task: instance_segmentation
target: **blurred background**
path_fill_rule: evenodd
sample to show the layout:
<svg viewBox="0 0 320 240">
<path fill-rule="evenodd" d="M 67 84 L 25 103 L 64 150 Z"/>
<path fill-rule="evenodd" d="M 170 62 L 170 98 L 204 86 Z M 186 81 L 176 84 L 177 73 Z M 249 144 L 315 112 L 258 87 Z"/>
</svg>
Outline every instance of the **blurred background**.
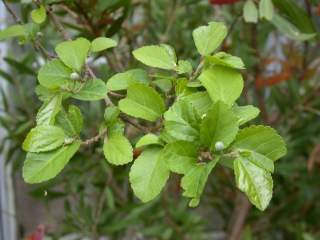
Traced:
<svg viewBox="0 0 320 240">
<path fill-rule="evenodd" d="M 198 56 L 192 37 L 192 30 L 211 21 L 224 21 L 229 29 L 228 39 L 223 43 L 222 50 L 242 58 L 247 68 L 243 73 L 245 80 L 245 89 L 240 103 L 257 105 L 261 111 L 260 117 L 254 122 L 270 125 L 277 129 L 287 142 L 288 154 L 276 164 L 274 179 L 274 194 L 270 205 L 264 213 L 257 210 L 236 190 L 233 175 L 229 170 L 221 167 L 210 176 L 199 207 L 195 209 L 188 208 L 186 200 L 181 197 L 177 177 L 172 177 L 167 187 L 157 199 L 144 205 L 134 197 L 128 182 L 128 167 L 112 167 L 104 160 L 101 142 L 82 149 L 70 162 L 60 175 L 53 180 L 37 185 L 27 185 L 22 181 L 21 170 L 25 155 L 21 148 L 22 141 L 34 124 L 36 112 L 41 103 L 35 91 L 37 71 L 46 59 L 34 49 L 31 41 L 12 40 L 0 42 L 0 205 L 0 240 L 78 239 L 179 240 L 241 240 L 316 240 L 320 238 L 320 43 L 318 34 L 320 29 L 320 0 L 272 0 L 276 16 L 269 20 L 257 18 L 258 10 L 248 8 L 244 19 L 242 10 L 248 1 L 241 0 L 45 0 L 47 4 L 72 38 L 82 36 L 91 40 L 99 36 L 112 37 L 119 42 L 118 47 L 88 60 L 96 74 L 105 81 L 114 74 L 139 65 L 130 54 L 132 50 L 142 45 L 168 43 L 175 48 L 178 56 L 197 64 Z M 25 0 L 0 2 L 0 29 L 16 23 L 9 9 L 24 23 L 30 24 L 30 33 L 50 51 L 63 39 L 48 19 L 41 26 L 30 23 L 30 14 L 37 1 Z M 89 102 L 80 106 L 85 117 L 85 136 L 91 136 L 96 132 L 103 117 L 104 107 L 101 102 Z M 253 0 L 253 4 L 258 8 L 260 2 Z M 163 89 L 169 88 L 163 80 Z M 134 129 L 126 129 L 130 133 Z"/>
</svg>

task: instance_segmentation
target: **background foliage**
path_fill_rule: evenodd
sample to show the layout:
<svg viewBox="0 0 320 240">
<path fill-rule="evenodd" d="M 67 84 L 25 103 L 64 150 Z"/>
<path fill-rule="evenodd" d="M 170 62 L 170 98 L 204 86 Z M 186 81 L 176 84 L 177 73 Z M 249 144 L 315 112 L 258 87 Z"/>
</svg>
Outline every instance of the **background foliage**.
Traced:
<svg viewBox="0 0 320 240">
<path fill-rule="evenodd" d="M 274 197 L 268 209 L 262 213 L 248 206 L 239 193 L 235 191 L 234 182 L 231 172 L 222 168 L 210 177 L 200 207 L 196 209 L 188 209 L 187 201 L 180 197 L 177 177 L 170 178 L 169 184 L 161 196 L 151 203 L 141 204 L 133 195 L 128 183 L 128 167 L 112 167 L 103 160 L 101 143 L 90 145 L 77 154 L 57 179 L 35 186 L 29 194 L 48 205 L 48 211 L 56 211 L 49 207 L 51 202 L 61 198 L 64 202 L 63 220 L 56 229 L 46 225 L 46 234 L 58 239 L 67 234 L 76 232 L 95 240 L 100 236 L 108 236 L 112 239 L 211 239 L 211 233 L 218 239 L 219 234 L 231 234 L 239 226 L 243 231 L 243 239 L 318 239 L 320 235 L 318 219 L 320 215 L 319 196 L 319 157 L 320 153 L 319 136 L 319 79 L 319 36 L 310 36 L 319 30 L 319 1 L 272 0 L 278 18 L 268 21 L 268 12 L 264 19 L 258 19 L 252 5 L 259 7 L 258 1 L 225 1 L 233 4 L 220 5 L 224 1 L 168 0 L 131 1 L 127 0 L 97 1 L 71 1 L 43 1 L 51 6 L 52 12 L 60 21 L 68 34 L 74 38 L 81 36 L 92 40 L 100 35 L 118 39 L 119 46 L 112 51 L 104 52 L 89 61 L 98 77 L 103 77 L 105 81 L 114 74 L 139 65 L 133 58 L 130 51 L 144 45 L 170 42 L 182 60 L 187 58 L 196 66 L 197 54 L 192 38 L 191 30 L 212 20 L 223 20 L 229 28 L 228 39 L 223 43 L 222 50 L 242 58 L 246 66 L 245 75 L 245 92 L 240 103 L 259 105 L 262 117 L 255 122 L 270 125 L 277 129 L 286 140 L 289 154 L 278 162 L 275 170 Z M 41 103 L 34 92 L 37 71 L 44 61 L 43 49 L 32 42 L 27 45 L 19 45 L 15 39 L 5 59 L 8 69 L 0 71 L 1 77 L 7 81 L 10 91 L 1 90 L 2 102 L 0 122 L 6 133 L 6 139 L 0 144 L 6 159 L 19 176 L 25 154 L 20 148 L 27 133 L 34 125 L 35 114 Z M 87 126 L 83 136 L 89 137 L 98 132 L 100 121 L 103 117 L 104 107 L 100 102 L 89 102 L 80 106 Z M 30 34 L 34 33 L 45 48 L 51 51 L 62 38 L 47 18 L 42 25 L 30 25 Z M 30 1 L 13 1 L 11 6 L 23 23 L 31 23 L 30 17 L 40 18 L 29 13 L 37 8 L 37 4 Z M 139 137 L 135 128 L 130 128 L 126 130 L 135 140 Z M 246 222 L 238 226 L 236 222 L 245 214 Z"/>
</svg>

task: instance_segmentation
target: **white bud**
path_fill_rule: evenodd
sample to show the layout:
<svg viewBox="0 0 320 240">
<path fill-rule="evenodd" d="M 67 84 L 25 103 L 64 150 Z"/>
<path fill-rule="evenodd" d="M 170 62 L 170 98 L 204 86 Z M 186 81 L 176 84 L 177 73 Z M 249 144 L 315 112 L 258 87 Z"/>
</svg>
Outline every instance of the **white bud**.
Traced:
<svg viewBox="0 0 320 240">
<path fill-rule="evenodd" d="M 204 119 L 205 118 L 207 114 L 206 113 L 202 115 L 201 118 L 202 119 Z"/>
<path fill-rule="evenodd" d="M 80 79 L 80 75 L 76 72 L 72 72 L 70 75 L 70 78 L 73 80 L 79 80 Z"/>
<path fill-rule="evenodd" d="M 65 144 L 70 144 L 74 142 L 74 138 L 65 138 L 64 141 Z"/>
<path fill-rule="evenodd" d="M 215 150 L 218 151 L 222 151 L 224 148 L 224 143 L 220 141 L 217 141 L 215 144 Z"/>
<path fill-rule="evenodd" d="M 37 31 L 36 36 L 39 38 L 43 37 L 43 33 L 42 32 L 38 32 Z"/>
</svg>

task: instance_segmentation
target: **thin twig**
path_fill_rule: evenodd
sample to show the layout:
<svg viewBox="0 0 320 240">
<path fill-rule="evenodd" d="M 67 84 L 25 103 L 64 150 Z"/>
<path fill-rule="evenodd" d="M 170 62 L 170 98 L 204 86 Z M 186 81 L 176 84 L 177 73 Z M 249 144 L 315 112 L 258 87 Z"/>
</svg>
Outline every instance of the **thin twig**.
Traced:
<svg viewBox="0 0 320 240">
<path fill-rule="evenodd" d="M 15 20 L 13 21 L 19 24 L 22 24 L 21 20 L 19 18 L 10 7 L 6 1 L 4 0 L 2 0 L 3 3 L 5 7 L 13 18 Z"/>
<path fill-rule="evenodd" d="M 143 126 L 131 119 L 125 115 L 121 114 L 120 117 L 122 120 L 130 124 L 140 130 L 144 133 L 150 133 L 151 131 L 147 128 Z"/>
<path fill-rule="evenodd" d="M 231 218 L 231 222 L 230 231 L 229 235 L 227 239 L 230 240 L 237 240 L 241 239 L 241 235 L 245 221 L 247 215 L 251 206 L 251 205 L 247 198 L 242 193 L 238 191 L 237 194 L 236 202 L 234 211 Z"/>
<path fill-rule="evenodd" d="M 203 58 L 201 58 L 200 62 L 196 69 L 193 73 L 190 78 L 190 82 L 191 81 L 197 78 L 199 74 L 203 67 L 204 63 L 204 62 Z"/>
<path fill-rule="evenodd" d="M 96 142 L 97 142 L 107 134 L 107 129 L 104 129 L 102 132 L 97 135 L 89 139 L 82 141 L 81 145 L 90 145 Z"/>
<path fill-rule="evenodd" d="M 64 29 L 64 28 L 60 22 L 57 18 L 53 13 L 53 11 L 52 6 L 48 6 L 50 7 L 46 7 L 46 10 L 50 19 L 51 19 L 56 28 L 61 35 L 64 40 L 71 40 L 71 39 L 68 34 Z"/>
</svg>

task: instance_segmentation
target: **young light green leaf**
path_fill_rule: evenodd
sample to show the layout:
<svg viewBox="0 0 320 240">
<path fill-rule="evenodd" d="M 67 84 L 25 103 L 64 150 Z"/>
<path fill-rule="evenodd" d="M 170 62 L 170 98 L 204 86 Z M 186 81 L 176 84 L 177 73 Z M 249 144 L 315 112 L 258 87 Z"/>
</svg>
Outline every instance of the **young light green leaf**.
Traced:
<svg viewBox="0 0 320 240">
<path fill-rule="evenodd" d="M 105 83 L 100 79 L 90 79 L 92 80 L 88 80 L 80 90 L 80 91 L 72 95 L 72 97 L 79 100 L 90 101 L 94 101 L 104 99 L 107 94 L 107 88 Z"/>
<path fill-rule="evenodd" d="M 173 80 L 172 79 L 164 78 L 160 78 L 155 80 L 152 82 L 156 86 L 161 90 L 166 93 L 167 93 L 172 89 L 173 83 L 172 84 Z"/>
<path fill-rule="evenodd" d="M 180 140 L 191 141 L 195 141 L 199 140 L 199 124 L 201 119 L 197 112 L 190 102 L 184 100 L 180 100 L 172 105 L 168 111 L 164 113 L 165 123 L 165 129 L 167 133 L 171 135 L 173 139 Z"/>
<path fill-rule="evenodd" d="M 85 63 L 86 58 L 88 54 L 91 45 L 90 43 L 87 39 L 83 38 L 77 38 L 76 40 L 70 41 L 66 41 L 61 43 L 56 46 L 55 50 L 58 56 L 63 63 L 70 68 L 77 71 L 78 72 L 80 72 L 82 67 Z"/>
<path fill-rule="evenodd" d="M 123 90 L 127 89 L 129 85 L 135 83 L 139 83 L 147 85 L 149 84 L 149 81 L 148 76 L 145 70 L 139 69 L 133 69 L 125 72 L 120 73 L 116 74 L 110 78 L 107 82 L 107 86 L 108 90 L 113 91 Z"/>
<path fill-rule="evenodd" d="M 60 60 L 56 59 L 55 59 L 48 62 L 40 68 L 38 75 L 38 79 L 40 84 L 45 87 L 49 89 L 59 88 L 60 87 L 66 84 L 70 81 L 70 75 L 72 72 L 72 70 L 65 66 Z"/>
<path fill-rule="evenodd" d="M 118 120 L 118 115 L 119 117 L 120 112 L 119 108 L 115 106 L 108 106 L 105 110 L 104 114 L 104 118 L 107 124 L 108 125 L 112 124 L 116 121 Z"/>
<path fill-rule="evenodd" d="M 108 137 L 114 136 L 112 135 L 124 135 L 124 131 L 125 125 L 120 119 L 116 119 L 115 121 L 108 124 L 107 123 Z"/>
<path fill-rule="evenodd" d="M 300 30 L 287 20 L 279 15 L 275 13 L 272 19 L 272 23 L 280 32 L 284 34 L 288 37 L 294 40 L 302 41 L 306 41 L 311 39 L 315 37 L 318 34 L 314 33 L 304 33 L 300 32 Z"/>
<path fill-rule="evenodd" d="M 190 62 L 186 60 L 179 60 L 178 62 L 178 66 L 176 68 L 176 72 L 177 70 L 178 74 L 191 73 L 193 69 L 192 70 L 192 66 Z"/>
<path fill-rule="evenodd" d="M 196 47 L 198 51 L 201 55 L 205 56 L 209 55 L 218 48 L 227 35 L 227 28 L 224 23 L 220 22 L 209 22 L 208 26 L 201 26 L 197 28 L 193 31 L 193 37 Z"/>
<path fill-rule="evenodd" d="M 273 182 L 271 174 L 267 171 L 259 167 L 245 158 L 243 157 L 238 157 L 234 162 L 234 170 L 236 181 L 237 187 L 247 195 L 251 203 L 255 205 L 259 209 L 262 211 L 266 209 L 272 197 Z"/>
<path fill-rule="evenodd" d="M 40 5 L 40 7 L 36 9 L 32 10 L 31 15 L 32 20 L 36 23 L 39 24 L 43 23 L 46 19 L 46 10 L 44 6 L 42 5 Z"/>
<path fill-rule="evenodd" d="M 152 45 L 148 46 L 145 46 L 137 49 L 133 51 L 133 54 L 135 58 L 144 64 L 149 66 L 163 69 L 172 70 L 176 67 L 176 59 L 174 51 L 171 47 L 168 47 L 168 45 Z"/>
<path fill-rule="evenodd" d="M 210 108 L 207 114 L 203 120 L 202 119 L 200 130 L 200 134 L 201 144 L 208 147 L 213 151 L 215 150 L 215 144 L 218 142 L 222 142 L 225 148 L 227 148 L 235 138 L 239 129 L 238 124 L 238 120 L 231 109 L 224 102 L 218 101 Z"/>
<path fill-rule="evenodd" d="M 61 109 L 62 99 L 62 95 L 59 94 L 54 96 L 48 101 L 43 103 L 37 114 L 36 119 L 37 125 L 53 125 L 55 122 L 55 118 L 57 114 Z"/>
<path fill-rule="evenodd" d="M 43 126 L 38 126 L 32 129 L 31 130 L 26 137 L 24 141 L 22 146 L 25 151 L 34 152 L 43 152 L 52 150 L 56 148 L 57 148 L 63 144 L 65 139 L 65 135 L 62 129 L 56 126 L 42 125 Z"/>
<path fill-rule="evenodd" d="M 39 84 L 35 87 L 35 92 L 40 101 L 44 102 L 48 102 L 49 101 L 55 96 L 60 94 L 60 89 L 49 89 Z M 69 94 L 65 92 L 60 95 L 66 96 Z"/>
<path fill-rule="evenodd" d="M 257 8 L 255 4 L 252 0 L 247 0 L 244 5 L 243 10 L 243 15 L 245 22 L 252 23 L 257 23 L 258 21 L 258 12 Z"/>
<path fill-rule="evenodd" d="M 240 106 L 234 105 L 233 107 L 233 111 L 234 113 L 238 118 L 239 125 L 242 125 L 257 117 L 259 115 L 260 111 L 259 109 L 251 105 L 244 106 Z"/>
<path fill-rule="evenodd" d="M 274 172 L 274 161 L 261 154 L 254 151 L 246 150 L 240 150 L 239 152 L 240 156 L 244 157 L 245 158 L 252 163 L 261 168 L 272 173 Z"/>
<path fill-rule="evenodd" d="M 118 135 L 114 134 L 105 138 L 105 139 L 103 147 L 104 155 L 107 161 L 112 164 L 117 165 L 123 165 L 128 163 L 132 161 L 133 159 L 133 150 L 131 145 L 128 139 L 122 135 Z"/>
<path fill-rule="evenodd" d="M 260 0 L 259 5 L 259 10 L 260 18 L 265 19 L 269 21 L 271 21 L 273 17 L 274 12 L 274 8 L 273 5 L 272 0 Z"/>
<path fill-rule="evenodd" d="M 199 203 L 201 195 L 205 187 L 208 177 L 212 170 L 215 166 L 219 159 L 220 158 L 215 158 L 215 159 L 211 161 L 208 163 L 202 163 L 193 165 L 193 166 L 183 177 L 181 181 L 181 187 L 184 189 L 183 196 L 187 197 L 192 198 L 192 199 L 189 204 L 190 207 L 196 207 Z"/>
<path fill-rule="evenodd" d="M 141 84 L 133 84 L 128 87 L 127 93 L 127 97 L 119 102 L 119 109 L 123 112 L 131 116 L 144 119 L 150 121 L 154 121 L 158 119 L 162 114 L 164 112 L 165 108 L 164 102 L 160 95 L 152 88 L 148 86 Z"/>
<path fill-rule="evenodd" d="M 286 154 L 286 147 L 284 142 L 280 135 L 276 132 L 273 128 L 265 126 L 250 126 L 239 131 L 239 132 L 233 145 L 234 148 L 253 151 L 263 155 L 268 158 L 274 161 L 278 160 L 280 158 Z"/>
<path fill-rule="evenodd" d="M 117 42 L 114 40 L 110 38 L 103 37 L 99 37 L 95 39 L 94 39 L 91 44 L 91 51 L 93 52 L 97 52 L 105 50 L 117 46 Z"/>
<path fill-rule="evenodd" d="M 226 67 L 220 66 L 214 66 L 202 72 L 202 73 L 199 77 L 199 79 L 203 85 L 208 91 L 209 95 L 213 102 L 219 101 L 223 101 L 229 106 L 233 105 L 236 100 L 240 95 L 242 91 L 243 87 L 243 80 L 241 74 L 237 71 Z"/>
<path fill-rule="evenodd" d="M 231 55 L 224 52 L 220 52 L 212 56 L 208 56 L 206 57 L 206 61 L 208 64 L 219 65 L 236 69 L 245 69 L 244 63 L 243 62 L 241 58 L 234 56 Z"/>
<path fill-rule="evenodd" d="M 67 136 L 72 137 L 79 135 L 82 129 L 83 125 L 83 119 L 82 114 L 80 110 L 77 106 L 73 105 L 70 105 L 67 112 L 63 109 L 57 116 L 57 123 L 64 131 Z"/>
<path fill-rule="evenodd" d="M 191 103 L 198 113 L 200 117 L 201 116 L 202 116 L 207 113 L 207 112 L 212 105 L 213 104 L 211 99 L 206 91 L 202 91 L 204 92 L 198 92 L 187 95 L 182 97 L 181 99 L 183 99 Z"/>
<path fill-rule="evenodd" d="M 136 144 L 136 148 L 138 148 L 149 145 L 161 145 L 161 143 L 158 136 L 154 134 L 150 133 L 148 134 L 147 134 L 140 138 L 139 140 Z"/>
<path fill-rule="evenodd" d="M 162 148 L 153 146 L 154 147 L 149 147 L 143 151 L 143 152 L 134 162 L 131 168 L 129 176 L 130 183 L 133 190 L 135 194 L 138 198 L 144 202 L 147 202 L 155 198 L 160 193 L 166 182 L 169 177 L 169 169 L 168 169 L 165 161 L 159 157 L 160 152 Z"/>
<path fill-rule="evenodd" d="M 25 182 L 30 183 L 39 183 L 53 178 L 61 171 L 76 152 L 80 146 L 80 141 L 77 141 L 69 145 L 65 145 L 55 150 L 49 152 L 37 153 L 28 153 L 23 167 L 23 177 Z"/>
<path fill-rule="evenodd" d="M 6 40 L 6 39 L 14 37 L 22 37 L 27 35 L 28 34 L 26 30 L 24 25 L 12 25 L 5 29 L 0 31 L 0 41 Z"/>
<path fill-rule="evenodd" d="M 163 160 L 161 161 L 166 161 L 170 171 L 181 174 L 185 174 L 196 164 L 198 155 L 198 150 L 199 150 L 196 144 L 191 142 L 183 141 L 176 141 L 178 142 L 174 142 L 167 144 L 161 152 L 160 156 Z"/>
</svg>

